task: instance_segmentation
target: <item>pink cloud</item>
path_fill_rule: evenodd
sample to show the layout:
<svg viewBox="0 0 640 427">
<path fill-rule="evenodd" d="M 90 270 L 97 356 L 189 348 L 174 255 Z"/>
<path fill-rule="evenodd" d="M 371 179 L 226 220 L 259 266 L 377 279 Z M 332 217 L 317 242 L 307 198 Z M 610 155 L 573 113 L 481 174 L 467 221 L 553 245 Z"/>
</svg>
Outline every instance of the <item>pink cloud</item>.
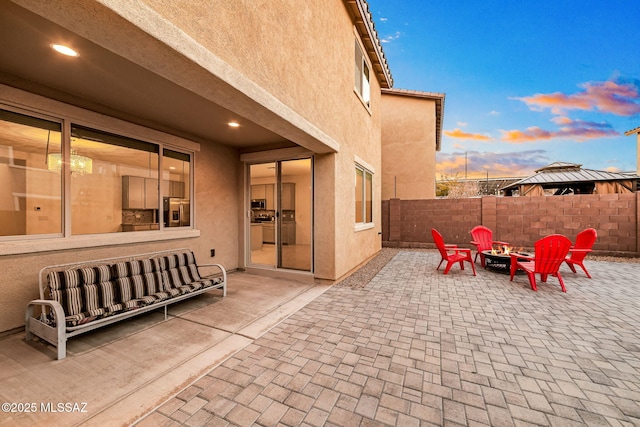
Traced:
<svg viewBox="0 0 640 427">
<path fill-rule="evenodd" d="M 451 131 L 444 131 L 444 134 L 447 136 L 458 139 L 465 139 L 470 140 L 487 141 L 492 139 L 486 135 L 478 134 L 474 134 L 465 132 L 458 128 Z"/>
<path fill-rule="evenodd" d="M 516 144 L 556 138 L 571 138 L 580 141 L 599 138 L 620 136 L 619 132 L 615 131 L 608 123 L 601 123 L 578 120 L 574 120 L 564 116 L 552 118 L 552 121 L 561 127 L 557 130 L 545 130 L 538 127 L 530 127 L 525 130 L 502 130 L 503 135 L 501 140 L 510 143 Z"/>
<path fill-rule="evenodd" d="M 568 110 L 584 110 L 589 111 L 593 110 L 623 116 L 631 116 L 640 113 L 640 92 L 634 84 L 621 84 L 611 81 L 603 82 L 589 82 L 582 85 L 583 91 L 568 95 L 560 92 L 548 94 L 537 94 L 528 97 L 514 98 L 524 102 L 533 110 L 539 110 L 549 109 L 555 114 L 562 114 Z"/>
</svg>

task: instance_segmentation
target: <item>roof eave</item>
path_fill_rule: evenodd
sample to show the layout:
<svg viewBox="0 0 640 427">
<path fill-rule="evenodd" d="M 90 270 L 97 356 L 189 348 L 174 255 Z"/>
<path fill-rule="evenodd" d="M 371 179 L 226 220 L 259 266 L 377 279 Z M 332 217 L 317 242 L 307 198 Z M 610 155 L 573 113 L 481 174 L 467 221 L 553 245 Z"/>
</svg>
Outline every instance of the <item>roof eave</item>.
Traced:
<svg viewBox="0 0 640 427">
<path fill-rule="evenodd" d="M 630 131 L 625 132 L 624 136 L 629 136 L 633 134 L 640 134 L 640 127 L 637 127 L 637 128 L 629 130 Z"/>
<path fill-rule="evenodd" d="M 391 88 L 393 85 L 393 79 L 384 55 L 381 43 L 378 37 L 369 8 L 365 0 L 343 0 L 354 21 L 355 26 L 365 47 L 368 55 L 372 62 L 372 67 L 381 88 Z"/>
</svg>

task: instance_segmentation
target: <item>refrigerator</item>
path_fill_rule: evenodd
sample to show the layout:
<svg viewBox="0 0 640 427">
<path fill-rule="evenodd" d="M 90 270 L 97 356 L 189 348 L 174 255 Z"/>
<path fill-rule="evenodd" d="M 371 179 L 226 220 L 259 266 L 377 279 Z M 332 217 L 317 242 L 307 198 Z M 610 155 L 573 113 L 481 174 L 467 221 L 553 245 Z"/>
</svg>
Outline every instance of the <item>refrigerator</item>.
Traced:
<svg viewBox="0 0 640 427">
<path fill-rule="evenodd" d="M 187 199 L 169 197 L 163 198 L 164 224 L 165 227 L 184 227 L 190 225 L 190 201 Z"/>
</svg>

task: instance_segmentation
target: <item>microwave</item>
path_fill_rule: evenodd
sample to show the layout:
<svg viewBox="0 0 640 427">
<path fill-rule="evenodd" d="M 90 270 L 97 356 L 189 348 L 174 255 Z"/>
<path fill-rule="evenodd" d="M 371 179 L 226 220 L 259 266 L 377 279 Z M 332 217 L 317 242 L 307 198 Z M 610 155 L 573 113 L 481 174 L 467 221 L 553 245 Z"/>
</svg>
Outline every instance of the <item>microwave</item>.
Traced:
<svg viewBox="0 0 640 427">
<path fill-rule="evenodd" d="M 266 209 L 266 200 L 264 199 L 255 199 L 251 200 L 251 209 L 255 209 L 264 210 Z"/>
</svg>

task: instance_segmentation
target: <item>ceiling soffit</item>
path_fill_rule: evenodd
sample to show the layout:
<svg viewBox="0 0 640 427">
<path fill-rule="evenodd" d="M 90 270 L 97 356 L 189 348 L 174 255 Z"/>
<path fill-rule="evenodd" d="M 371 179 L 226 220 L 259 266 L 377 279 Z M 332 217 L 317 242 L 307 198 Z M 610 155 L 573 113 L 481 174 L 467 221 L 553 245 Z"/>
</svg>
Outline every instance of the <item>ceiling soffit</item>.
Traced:
<svg viewBox="0 0 640 427">
<path fill-rule="evenodd" d="M 0 0 L 0 38 L 5 42 L 0 57 L 0 82 L 61 101 L 200 142 L 212 141 L 245 149 L 252 146 L 291 145 L 296 144 L 318 153 L 339 151 L 339 144 L 271 95 L 223 62 L 150 9 L 144 9 L 134 1 L 127 10 L 118 10 L 118 14 L 103 4 L 85 0 L 73 0 L 73 7 L 62 7 L 56 2 L 41 2 L 29 0 Z M 62 40 L 80 50 L 79 58 L 62 58 L 49 48 L 49 44 Z M 241 124 L 240 128 L 230 129 L 227 124 L 231 120 Z M 33 12 L 14 4 L 23 4 Z"/>
</svg>

